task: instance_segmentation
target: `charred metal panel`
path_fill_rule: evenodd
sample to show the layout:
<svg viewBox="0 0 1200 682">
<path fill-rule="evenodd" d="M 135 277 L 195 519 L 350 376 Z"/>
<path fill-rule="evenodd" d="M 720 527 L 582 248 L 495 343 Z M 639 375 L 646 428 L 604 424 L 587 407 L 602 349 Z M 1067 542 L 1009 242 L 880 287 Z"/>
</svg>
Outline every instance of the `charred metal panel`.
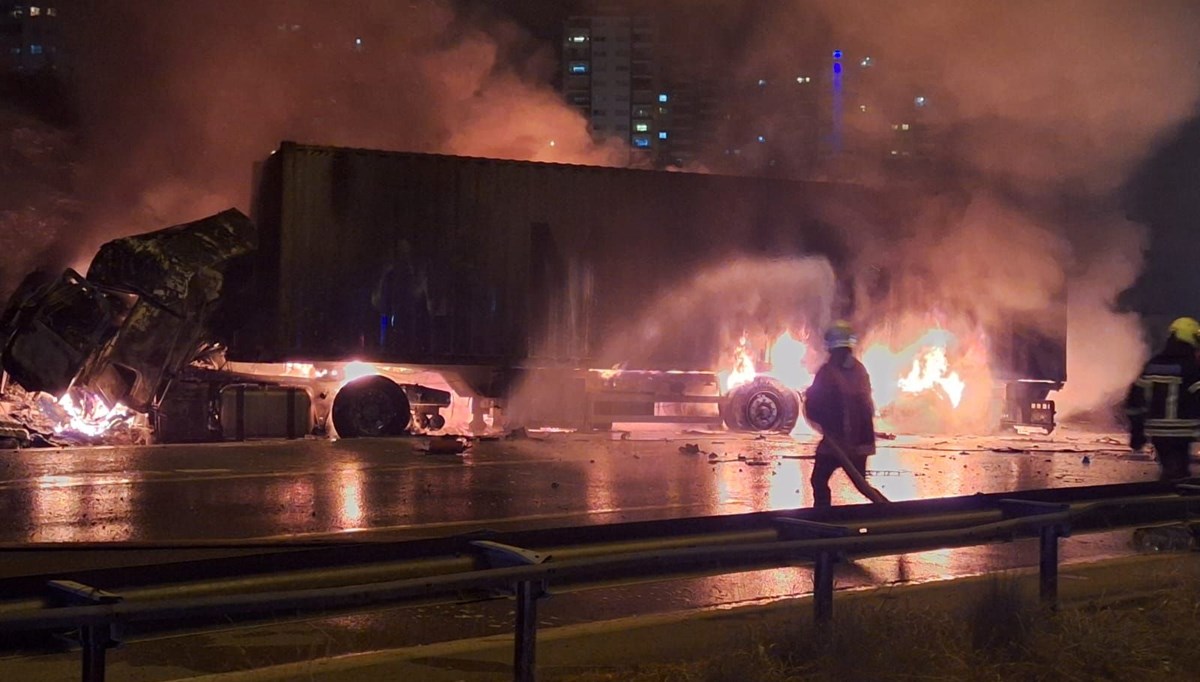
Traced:
<svg viewBox="0 0 1200 682">
<path fill-rule="evenodd" d="M 221 290 L 223 266 L 230 260 L 254 250 L 257 242 L 256 230 L 249 218 L 234 208 L 200 220 L 144 234 L 113 240 L 103 245 L 93 260 L 87 274 L 89 280 L 98 284 L 135 293 L 180 316 L 190 310 L 216 299 Z"/>
<path fill-rule="evenodd" d="M 256 241 L 256 229 L 247 217 L 234 208 L 200 220 L 149 233 L 111 241 L 103 245 L 90 266 L 87 280 L 110 289 L 126 291 L 139 297 L 111 342 L 89 359 L 77 381 L 103 396 L 110 403 L 121 402 L 142 412 L 150 409 L 160 398 L 171 378 L 192 360 L 200 346 L 211 339 L 206 323 L 223 291 L 225 268 L 234 260 L 253 251 Z"/>
</svg>

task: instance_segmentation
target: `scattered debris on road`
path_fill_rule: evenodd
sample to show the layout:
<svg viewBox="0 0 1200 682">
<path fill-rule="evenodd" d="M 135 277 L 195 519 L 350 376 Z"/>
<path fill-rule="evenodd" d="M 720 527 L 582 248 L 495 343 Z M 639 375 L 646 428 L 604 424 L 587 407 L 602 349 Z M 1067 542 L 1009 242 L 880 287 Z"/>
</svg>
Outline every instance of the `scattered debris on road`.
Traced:
<svg viewBox="0 0 1200 682">
<path fill-rule="evenodd" d="M 471 443 L 456 436 L 442 436 L 442 437 L 430 439 L 426 448 L 420 451 L 430 454 L 440 455 L 445 454 L 461 454 L 471 447 Z"/>
</svg>

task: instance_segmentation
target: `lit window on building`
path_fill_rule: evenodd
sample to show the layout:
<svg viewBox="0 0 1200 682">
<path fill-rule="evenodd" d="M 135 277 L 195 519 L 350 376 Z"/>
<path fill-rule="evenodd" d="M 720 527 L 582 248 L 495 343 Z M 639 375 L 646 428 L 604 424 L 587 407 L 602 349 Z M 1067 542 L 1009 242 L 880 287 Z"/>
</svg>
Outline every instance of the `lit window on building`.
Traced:
<svg viewBox="0 0 1200 682">
<path fill-rule="evenodd" d="M 11 16 L 15 18 L 23 18 L 25 14 L 23 6 L 17 5 L 12 8 L 10 12 Z"/>
<path fill-rule="evenodd" d="M 799 76 L 796 78 L 796 82 L 802 84 L 811 83 L 812 78 L 807 76 Z"/>
<path fill-rule="evenodd" d="M 29 46 L 29 53 L 32 55 L 39 55 L 43 53 L 43 49 L 41 45 L 34 44 Z"/>
<path fill-rule="evenodd" d="M 571 74 L 587 74 L 589 71 L 589 66 L 587 62 L 571 62 L 569 66 L 569 70 Z"/>
<path fill-rule="evenodd" d="M 639 122 L 634 125 L 634 130 L 637 132 L 649 132 L 649 126 L 647 123 Z"/>
<path fill-rule="evenodd" d="M 637 135 L 632 138 L 632 143 L 634 147 L 641 148 L 647 148 L 651 147 L 651 139 L 647 136 L 641 135 Z"/>
<path fill-rule="evenodd" d="M 765 79 L 760 79 L 756 82 L 758 86 L 763 87 L 767 85 L 767 80 Z"/>
<path fill-rule="evenodd" d="M 660 93 L 658 96 L 658 102 L 663 103 L 669 102 L 668 101 L 668 95 L 665 93 Z"/>
<path fill-rule="evenodd" d="M 658 136 L 660 140 L 664 140 L 668 139 L 668 132 L 666 131 L 658 131 Z"/>
<path fill-rule="evenodd" d="M 910 130 L 910 124 L 906 123 L 900 124 L 900 128 L 902 131 L 906 131 Z"/>
<path fill-rule="evenodd" d="M 570 36 L 569 41 L 573 43 L 585 43 L 588 39 L 587 35 L 580 34 L 577 34 Z"/>
<path fill-rule="evenodd" d="M 57 9 L 52 7 L 48 7 L 47 9 L 46 7 L 45 14 L 48 16 L 57 16 Z"/>
<path fill-rule="evenodd" d="M 34 17 L 41 16 L 42 12 L 41 8 L 36 6 L 31 6 L 29 9 L 29 16 Z"/>
</svg>

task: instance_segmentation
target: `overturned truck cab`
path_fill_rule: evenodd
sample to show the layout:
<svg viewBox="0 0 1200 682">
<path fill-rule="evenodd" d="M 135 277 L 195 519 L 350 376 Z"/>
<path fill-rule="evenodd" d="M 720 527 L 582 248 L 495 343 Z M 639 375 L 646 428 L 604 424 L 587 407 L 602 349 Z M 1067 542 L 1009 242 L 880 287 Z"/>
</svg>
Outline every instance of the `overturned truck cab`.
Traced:
<svg viewBox="0 0 1200 682">
<path fill-rule="evenodd" d="M 197 221 L 108 242 L 99 249 L 85 276 L 69 269 L 57 278 L 40 271 L 27 276 L 11 299 L 0 323 L 3 336 L 2 363 L 9 376 L 26 390 L 61 396 L 72 391 L 112 406 L 120 404 L 149 416 L 159 442 L 238 440 L 250 437 L 299 437 L 325 429 L 328 416 L 316 413 L 323 398 L 328 398 L 342 437 L 398 435 L 414 429 L 440 427 L 444 422 L 438 410 L 450 404 L 450 393 L 414 384 L 399 384 L 380 374 L 336 382 L 337 368 L 295 376 L 288 365 L 244 368 L 224 360 L 224 348 L 212 325 L 224 314 L 222 305 L 247 294 L 246 260 L 257 248 L 257 231 L 249 218 L 234 208 Z"/>
</svg>

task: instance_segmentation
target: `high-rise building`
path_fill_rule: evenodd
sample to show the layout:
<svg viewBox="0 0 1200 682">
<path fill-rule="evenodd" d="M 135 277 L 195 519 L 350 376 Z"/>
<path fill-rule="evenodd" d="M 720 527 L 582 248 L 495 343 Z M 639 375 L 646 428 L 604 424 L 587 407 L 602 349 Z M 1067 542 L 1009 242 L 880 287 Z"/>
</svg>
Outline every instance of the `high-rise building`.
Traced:
<svg viewBox="0 0 1200 682">
<path fill-rule="evenodd" d="M 0 68 L 9 73 L 32 74 L 58 67 L 60 42 L 59 8 L 54 0 L 50 0 L 48 4 L 0 0 Z"/>
<path fill-rule="evenodd" d="M 589 123 L 593 135 L 598 138 L 617 137 L 627 141 L 634 153 L 653 161 L 660 146 L 658 141 L 669 138 L 669 131 L 661 130 L 658 121 L 659 108 L 669 103 L 670 95 L 661 91 L 659 67 L 655 52 L 657 33 L 652 19 L 620 13 L 572 17 L 567 20 L 563 36 L 563 90 L 568 103 L 579 109 Z"/>
</svg>

